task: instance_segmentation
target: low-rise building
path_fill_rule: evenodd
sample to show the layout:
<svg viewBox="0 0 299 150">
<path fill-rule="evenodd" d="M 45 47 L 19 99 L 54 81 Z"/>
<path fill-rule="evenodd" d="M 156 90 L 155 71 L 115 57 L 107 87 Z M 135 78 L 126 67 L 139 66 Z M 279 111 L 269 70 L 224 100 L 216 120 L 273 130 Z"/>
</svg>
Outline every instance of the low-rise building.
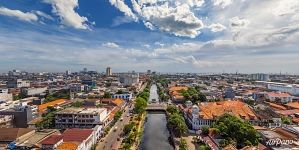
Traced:
<svg viewBox="0 0 299 150">
<path fill-rule="evenodd" d="M 43 141 L 42 142 L 42 148 L 46 150 L 54 149 L 61 150 L 86 150 L 91 149 L 91 147 L 95 144 L 96 144 L 98 138 L 96 135 L 95 130 L 91 129 L 82 129 L 75 128 L 71 129 L 68 129 L 64 131 L 61 135 L 53 135 L 47 138 Z"/>
<path fill-rule="evenodd" d="M 108 112 L 106 108 L 74 108 L 70 107 L 56 113 L 55 114 L 55 124 L 56 128 L 62 129 L 71 128 L 92 128 L 96 126 L 96 125 L 100 125 L 105 126 L 108 122 Z"/>
<path fill-rule="evenodd" d="M 186 90 L 189 88 L 185 86 L 174 86 L 170 88 L 169 89 L 169 95 L 170 95 L 173 102 L 178 103 L 183 103 L 184 99 L 184 95 L 183 97 L 181 93 L 182 90 Z"/>
<path fill-rule="evenodd" d="M 218 117 L 227 113 L 248 121 L 254 124 L 259 122 L 258 118 L 250 107 L 245 103 L 238 101 L 232 101 L 210 102 L 203 102 L 192 106 L 192 104 L 190 101 L 186 103 L 186 107 L 183 107 L 183 105 L 180 105 L 181 109 L 184 113 L 186 115 L 184 115 L 189 125 L 193 130 L 197 130 L 206 125 L 210 126 L 217 118 Z"/>
<path fill-rule="evenodd" d="M 8 81 L 7 82 L 7 86 L 6 84 L 7 88 L 17 88 L 30 87 L 30 83 L 31 82 L 20 79 L 12 79 Z"/>
<path fill-rule="evenodd" d="M 133 97 L 133 94 L 131 93 L 124 93 L 122 94 L 114 94 L 113 93 L 112 98 L 118 98 L 123 99 L 127 101 L 131 101 Z"/>
<path fill-rule="evenodd" d="M 23 89 L 24 94 L 29 95 L 27 96 L 32 96 L 36 95 L 45 94 L 46 90 L 47 92 L 47 87 L 43 87 L 39 88 L 27 88 Z"/>
<path fill-rule="evenodd" d="M 291 95 L 287 93 L 275 92 L 270 92 L 266 94 L 266 99 L 270 100 L 271 102 L 275 102 L 275 101 L 279 102 L 284 103 L 292 102 L 293 95 L 292 97 Z"/>
</svg>

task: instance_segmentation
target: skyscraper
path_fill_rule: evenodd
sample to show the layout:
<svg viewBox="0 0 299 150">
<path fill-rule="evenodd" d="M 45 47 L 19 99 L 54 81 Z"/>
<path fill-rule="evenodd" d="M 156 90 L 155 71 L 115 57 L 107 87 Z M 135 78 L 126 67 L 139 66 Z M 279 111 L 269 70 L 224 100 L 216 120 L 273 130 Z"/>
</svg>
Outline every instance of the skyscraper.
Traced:
<svg viewBox="0 0 299 150">
<path fill-rule="evenodd" d="M 112 75 L 112 71 L 110 67 L 107 67 L 106 70 L 106 76 L 111 76 Z"/>
</svg>

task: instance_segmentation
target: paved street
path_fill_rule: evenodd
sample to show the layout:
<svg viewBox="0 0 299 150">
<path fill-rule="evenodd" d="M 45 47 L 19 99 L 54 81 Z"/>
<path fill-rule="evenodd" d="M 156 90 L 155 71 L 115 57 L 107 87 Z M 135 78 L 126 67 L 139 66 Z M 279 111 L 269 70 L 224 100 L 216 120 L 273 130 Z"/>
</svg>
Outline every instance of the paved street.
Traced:
<svg viewBox="0 0 299 150">
<path fill-rule="evenodd" d="M 119 141 L 117 141 L 117 139 L 122 132 L 124 125 L 128 124 L 129 120 L 130 120 L 130 116 L 127 116 L 128 112 L 129 114 L 129 109 L 132 109 L 133 107 L 132 105 L 132 108 L 128 108 L 128 107 L 125 108 L 125 112 L 122 115 L 123 121 L 120 121 L 120 120 L 117 122 L 116 123 L 106 136 L 104 137 L 102 143 L 100 140 L 99 142 L 96 149 L 99 150 L 112 150 L 112 148 L 118 148 L 121 144 L 121 140 Z M 116 126 L 117 128 L 117 130 L 115 132 L 114 130 Z"/>
</svg>

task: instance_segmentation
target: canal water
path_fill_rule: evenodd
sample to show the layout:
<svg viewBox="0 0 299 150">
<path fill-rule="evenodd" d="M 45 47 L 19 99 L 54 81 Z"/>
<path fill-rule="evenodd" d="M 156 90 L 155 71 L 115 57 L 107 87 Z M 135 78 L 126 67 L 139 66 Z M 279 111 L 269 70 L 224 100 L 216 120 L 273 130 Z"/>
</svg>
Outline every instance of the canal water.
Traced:
<svg viewBox="0 0 299 150">
<path fill-rule="evenodd" d="M 172 146 L 169 142 L 169 137 L 170 135 L 168 130 L 166 126 L 167 122 L 165 113 L 163 112 L 153 111 L 149 111 L 148 113 L 147 111 L 147 116 L 146 121 L 144 126 L 144 130 L 142 138 L 140 145 L 140 150 L 173 150 Z M 151 99 L 156 99 L 157 103 L 158 101 L 157 87 L 155 84 L 151 86 L 150 93 L 150 97 L 149 101 L 153 100 Z"/>
</svg>

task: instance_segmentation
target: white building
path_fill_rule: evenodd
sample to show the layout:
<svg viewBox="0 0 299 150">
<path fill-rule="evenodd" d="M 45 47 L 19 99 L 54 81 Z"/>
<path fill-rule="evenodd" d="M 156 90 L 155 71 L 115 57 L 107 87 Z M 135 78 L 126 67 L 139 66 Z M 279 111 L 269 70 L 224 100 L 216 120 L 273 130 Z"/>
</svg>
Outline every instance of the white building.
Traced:
<svg viewBox="0 0 299 150">
<path fill-rule="evenodd" d="M 92 128 L 96 126 L 97 125 L 101 125 L 106 126 L 104 125 L 108 124 L 108 110 L 105 108 L 67 108 L 63 110 L 56 113 L 55 114 L 55 124 L 56 128 L 62 128 L 60 129 L 71 128 Z"/>
<path fill-rule="evenodd" d="M 256 123 L 258 122 L 258 118 L 257 117 L 251 109 L 245 103 L 238 101 L 232 101 L 210 102 L 203 102 L 198 105 L 192 105 L 190 101 L 186 103 L 186 107 L 184 108 L 181 104 L 181 110 L 183 110 L 185 119 L 186 119 L 188 123 L 192 128 L 193 130 L 197 130 L 202 128 L 204 126 L 209 126 L 219 117 L 227 113 L 248 121 L 252 123 Z"/>
<path fill-rule="evenodd" d="M 267 87 L 269 90 L 273 90 L 277 91 L 291 93 L 289 94 L 295 95 L 299 95 L 299 86 L 295 84 L 278 83 L 275 82 L 268 82 Z"/>
<path fill-rule="evenodd" d="M 137 73 L 128 73 L 120 75 L 120 78 L 119 79 L 122 84 L 122 85 L 127 86 L 131 86 L 135 85 L 139 83 L 139 74 Z"/>
<path fill-rule="evenodd" d="M 47 91 L 47 87 L 42 87 L 44 88 L 28 88 L 23 90 L 26 95 L 31 96 L 42 94 L 46 92 Z"/>
<path fill-rule="evenodd" d="M 272 102 L 277 101 L 281 101 L 279 102 L 285 103 L 292 102 L 293 96 L 291 96 L 291 95 L 287 93 L 277 92 L 270 92 L 265 95 L 267 99 L 268 99 Z"/>
<path fill-rule="evenodd" d="M 69 85 L 69 89 L 73 92 L 80 92 L 84 91 L 84 85 L 83 85 L 80 83 L 73 83 Z"/>
<path fill-rule="evenodd" d="M 8 93 L 8 89 L 4 88 L 0 88 L 0 93 Z"/>
<path fill-rule="evenodd" d="M 122 94 L 114 94 L 113 93 L 112 98 L 116 99 L 117 98 L 123 99 L 127 101 L 128 101 L 132 100 L 132 96 L 133 98 L 132 93 L 124 93 Z"/>
<path fill-rule="evenodd" d="M 9 80 L 7 83 L 7 88 L 17 88 L 30 87 L 30 83 L 31 82 L 20 79 L 12 79 L 14 80 Z"/>
</svg>

